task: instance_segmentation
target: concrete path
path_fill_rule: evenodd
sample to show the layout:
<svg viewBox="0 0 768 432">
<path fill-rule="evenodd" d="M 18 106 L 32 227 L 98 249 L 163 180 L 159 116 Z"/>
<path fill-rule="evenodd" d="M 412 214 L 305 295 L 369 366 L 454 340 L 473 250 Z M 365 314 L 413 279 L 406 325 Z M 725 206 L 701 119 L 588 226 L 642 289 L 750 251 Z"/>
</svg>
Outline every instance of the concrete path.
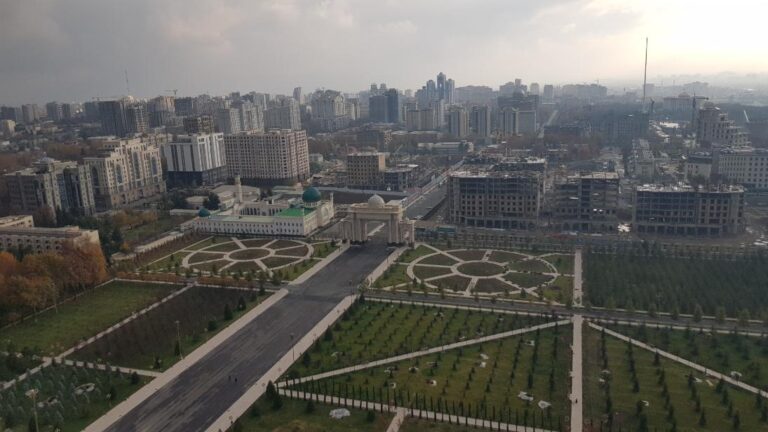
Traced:
<svg viewBox="0 0 768 432">
<path fill-rule="evenodd" d="M 124 373 L 131 374 L 135 372 L 139 375 L 155 378 L 160 377 L 161 372 L 147 370 L 122 367 L 103 364 L 99 363 L 80 361 L 65 359 L 61 363 L 70 366 L 105 371 L 110 370 L 118 370 Z"/>
<path fill-rule="evenodd" d="M 760 394 L 763 398 L 768 398 L 768 392 L 764 392 L 757 388 L 732 378 L 728 375 L 722 374 L 711 369 L 665 351 L 659 349 L 647 344 L 624 335 L 590 322 L 589 326 L 599 331 L 605 331 L 605 333 L 626 342 L 630 342 L 634 345 L 652 352 L 657 353 L 661 356 L 703 373 L 705 375 L 718 379 L 722 379 L 727 383 L 733 386 L 749 392 L 753 394 Z"/>
<path fill-rule="evenodd" d="M 573 328 L 572 353 L 572 363 L 571 374 L 572 380 L 570 397 L 571 401 L 570 432 L 581 432 L 583 427 L 583 391 L 582 387 L 583 381 L 583 368 L 582 339 L 583 317 L 577 314 L 572 317 Z"/>
<path fill-rule="evenodd" d="M 287 397 L 305 400 L 311 399 L 319 403 L 325 403 L 357 409 L 391 413 L 397 414 L 401 410 L 405 410 L 405 416 L 409 416 L 417 419 L 422 418 L 426 420 L 448 423 L 458 425 L 465 425 L 476 428 L 490 429 L 496 431 L 527 432 L 554 432 L 549 430 L 538 428 L 531 426 L 527 427 L 482 419 L 472 418 L 438 412 L 429 411 L 359 400 L 301 392 L 288 389 L 279 388 L 278 392 L 282 395 Z"/>
<path fill-rule="evenodd" d="M 576 248 L 574 255 L 574 262 L 573 295 L 573 302 L 574 306 L 582 307 L 583 303 L 582 301 L 583 297 L 583 290 L 582 286 L 583 282 L 582 269 L 582 248 Z"/>
<path fill-rule="evenodd" d="M 560 320 L 509 331 L 482 337 L 453 343 L 424 350 L 409 353 L 339 369 L 306 377 L 286 380 L 285 383 L 291 385 L 308 381 L 319 380 L 331 377 L 380 366 L 387 364 L 422 356 L 438 353 L 454 349 L 483 343 L 545 329 L 551 328 L 557 325 L 567 325 L 572 322 L 569 320 Z"/>
<path fill-rule="evenodd" d="M 386 432 L 398 432 L 403 422 L 404 422 L 407 410 L 404 408 L 397 408 L 394 416 L 388 427 Z"/>
<path fill-rule="evenodd" d="M 476 312 L 493 313 L 543 317 L 552 315 L 542 312 L 530 312 L 522 310 L 514 310 L 502 307 L 497 309 L 489 305 L 479 306 L 474 306 L 462 304 L 440 303 L 437 298 L 421 301 L 409 299 L 394 299 L 368 296 L 365 300 L 370 301 L 400 305 L 405 305 L 424 306 L 435 307 L 443 309 L 452 309 L 476 311 Z"/>
</svg>

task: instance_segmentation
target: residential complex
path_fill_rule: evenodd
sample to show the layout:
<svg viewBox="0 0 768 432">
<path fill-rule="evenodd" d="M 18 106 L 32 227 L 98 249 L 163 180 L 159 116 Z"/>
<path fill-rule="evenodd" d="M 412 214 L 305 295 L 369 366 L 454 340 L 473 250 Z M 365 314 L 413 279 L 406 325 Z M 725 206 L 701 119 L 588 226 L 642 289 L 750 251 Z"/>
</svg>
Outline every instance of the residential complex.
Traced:
<svg viewBox="0 0 768 432">
<path fill-rule="evenodd" d="M 196 185 L 209 185 L 224 181 L 227 176 L 227 171 L 223 140 L 224 135 L 220 133 L 211 133 L 209 134 L 179 135 L 174 137 L 173 141 L 163 145 L 163 155 L 167 163 L 168 179 L 169 186 Z"/>
<path fill-rule="evenodd" d="M 16 249 L 29 251 L 33 253 L 59 252 L 65 242 L 69 242 L 76 247 L 89 243 L 99 245 L 99 234 L 97 230 L 84 230 L 77 227 L 49 228 L 42 228 L 34 227 L 31 216 L 22 217 L 14 216 L 0 218 L 0 250 L 11 250 Z"/>
<path fill-rule="evenodd" d="M 359 153 L 347 155 L 347 187 L 362 189 L 375 189 L 379 188 L 383 180 L 383 176 L 386 166 L 386 154 L 379 152 L 370 152 L 366 153 Z"/>
<path fill-rule="evenodd" d="M 99 139 L 102 150 L 100 156 L 84 158 L 84 162 L 91 174 L 91 179 L 94 186 L 95 203 L 97 210 L 102 211 L 140 205 L 159 198 L 166 192 L 166 185 L 162 175 L 161 154 L 160 147 L 165 141 L 165 135 L 151 135 L 139 138 L 122 139 L 104 138 Z"/>
<path fill-rule="evenodd" d="M 616 232 L 618 225 L 617 211 L 619 203 L 619 178 L 616 172 L 591 172 L 589 173 L 580 173 L 569 177 L 563 182 L 555 185 L 555 204 L 554 215 L 560 228 L 567 231 L 598 232 Z"/>
<path fill-rule="evenodd" d="M 229 176 L 233 178 L 239 176 L 249 183 L 270 185 L 275 184 L 291 184 L 308 179 L 309 173 L 308 143 L 306 132 L 302 130 L 296 131 L 284 129 L 285 130 L 271 130 L 267 132 L 244 133 L 224 136 L 225 157 Z"/>
<path fill-rule="evenodd" d="M 727 114 L 723 112 L 711 102 L 706 102 L 698 112 L 696 135 L 697 142 L 701 146 L 711 146 L 715 145 L 724 146 L 742 146 L 749 145 L 748 136 L 744 130 L 740 127 L 735 125 L 734 121 L 729 119 Z"/>
<path fill-rule="evenodd" d="M 673 186 L 647 185 L 636 188 L 633 221 L 633 229 L 639 234 L 709 236 L 743 233 L 745 229 L 744 208 L 744 188 L 740 186 L 701 187 L 697 188 L 687 185 Z"/>
</svg>

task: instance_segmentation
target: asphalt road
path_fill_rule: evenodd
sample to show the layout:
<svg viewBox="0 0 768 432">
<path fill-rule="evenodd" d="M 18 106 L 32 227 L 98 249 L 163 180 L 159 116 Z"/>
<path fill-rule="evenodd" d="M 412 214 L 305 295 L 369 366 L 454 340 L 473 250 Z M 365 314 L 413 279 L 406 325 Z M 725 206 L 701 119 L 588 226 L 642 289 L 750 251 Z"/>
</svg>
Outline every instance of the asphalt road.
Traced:
<svg viewBox="0 0 768 432">
<path fill-rule="evenodd" d="M 333 261 L 303 284 L 289 287 L 290 293 L 173 380 L 163 387 L 106 430 L 115 432 L 144 431 L 182 432 L 203 431 L 233 404 L 290 349 L 294 342 L 308 332 L 346 296 L 353 292 L 358 283 L 375 269 L 386 257 L 390 251 L 378 243 L 359 247 L 352 247 Z"/>
<path fill-rule="evenodd" d="M 422 219 L 429 211 L 440 203 L 446 197 L 447 189 L 445 185 L 435 187 L 435 188 L 424 194 L 418 198 L 411 204 L 410 204 L 406 210 L 406 216 L 411 219 Z"/>
</svg>

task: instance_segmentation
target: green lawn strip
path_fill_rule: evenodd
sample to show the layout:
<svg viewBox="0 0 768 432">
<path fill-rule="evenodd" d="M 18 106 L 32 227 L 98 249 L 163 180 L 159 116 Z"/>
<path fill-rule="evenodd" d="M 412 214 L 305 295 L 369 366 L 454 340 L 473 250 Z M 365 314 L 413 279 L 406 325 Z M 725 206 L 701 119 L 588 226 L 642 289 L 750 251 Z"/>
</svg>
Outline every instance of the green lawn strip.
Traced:
<svg viewBox="0 0 768 432">
<path fill-rule="evenodd" d="M 22 353 L 12 352 L 0 352 L 0 382 L 4 381 L 8 381 L 27 371 L 37 366 L 42 362 L 38 355 L 37 355 L 30 350 L 26 350 Z"/>
<path fill-rule="evenodd" d="M 489 278 L 487 279 L 479 279 L 476 284 L 474 288 L 474 292 L 482 293 L 497 292 L 504 292 L 510 290 L 515 290 L 516 288 L 504 282 L 494 278 Z"/>
<path fill-rule="evenodd" d="M 728 260 L 703 259 L 697 258 L 687 259 L 662 256 L 618 255 L 587 254 L 584 259 L 584 269 L 585 289 L 592 304 L 598 306 L 614 303 L 617 307 L 626 309 L 630 306 L 638 310 L 646 310 L 653 302 L 658 310 L 672 312 L 677 306 L 681 313 L 693 314 L 697 304 L 701 306 L 705 315 L 715 315 L 719 307 L 729 316 L 737 317 L 742 310 L 748 310 L 752 317 L 757 317 L 768 309 L 768 298 L 765 294 L 765 288 L 768 284 L 768 255 Z"/>
<path fill-rule="evenodd" d="M 300 260 L 297 258 L 277 257 L 273 256 L 263 259 L 262 258 L 262 263 L 271 269 L 296 262 Z"/>
<path fill-rule="evenodd" d="M 262 247 L 271 242 L 274 239 L 250 239 L 246 240 L 241 240 L 241 244 L 242 243 L 247 247 L 256 247 L 254 248 Z"/>
<path fill-rule="evenodd" d="M 374 282 L 373 286 L 377 288 L 382 288 L 403 283 L 411 282 L 406 273 L 407 265 L 398 263 L 394 263 Z"/>
<path fill-rule="evenodd" d="M 741 373 L 741 381 L 763 389 L 768 388 L 768 375 L 766 369 L 768 365 L 768 338 L 733 334 L 711 334 L 707 329 L 675 330 L 666 328 L 660 329 L 644 327 L 610 326 L 614 330 L 714 370 L 727 375 L 734 371 Z"/>
<path fill-rule="evenodd" d="M 313 244 L 313 250 L 314 248 L 313 257 L 316 258 L 324 258 L 326 257 L 341 247 L 338 245 L 332 246 L 330 242 L 322 242 Z"/>
<path fill-rule="evenodd" d="M 265 257 L 269 255 L 269 251 L 265 249 L 255 248 L 250 249 L 243 249 L 235 251 L 229 254 L 228 258 L 235 260 L 249 260 L 261 258 Z"/>
<path fill-rule="evenodd" d="M 558 276 L 551 284 L 547 284 L 541 290 L 542 296 L 546 299 L 557 301 L 563 303 L 569 298 L 572 298 L 573 294 L 573 277 L 569 276 Z"/>
<path fill-rule="evenodd" d="M 239 246 L 235 241 L 231 241 L 227 242 L 221 243 L 204 248 L 206 252 L 228 252 L 235 251 L 241 248 Z"/>
<path fill-rule="evenodd" d="M 274 249 L 282 249 L 287 248 L 296 247 L 301 245 L 301 243 L 295 241 L 279 239 L 270 244 L 269 248 Z"/>
<path fill-rule="evenodd" d="M 436 265 L 451 266 L 459 262 L 459 261 L 449 256 L 442 254 L 438 254 L 425 258 L 418 262 L 420 264 L 427 264 Z"/>
<path fill-rule="evenodd" d="M 295 363 L 289 373 L 291 377 L 305 376 L 371 361 L 482 336 L 499 333 L 542 323 L 545 319 L 538 317 L 439 308 L 430 306 L 398 305 L 368 301 L 355 304 L 331 330 L 330 334 L 317 335 L 318 341 L 307 354 Z"/>
<path fill-rule="evenodd" d="M 613 415 L 613 430 L 669 430 L 676 421 L 677 431 L 723 431 L 738 430 L 749 431 L 768 430 L 768 423 L 761 421 L 761 409 L 756 407 L 755 396 L 724 384 L 725 391 L 718 392 L 718 381 L 662 357 L 656 366 L 653 352 L 634 346 L 630 357 L 627 343 L 610 336 L 605 337 L 607 365 L 603 363 L 601 333 L 586 327 L 584 345 L 585 349 L 584 376 L 584 417 L 587 424 L 593 423 L 593 429 L 598 428 L 601 421 L 607 421 L 607 401 L 605 384 L 599 381 L 609 375 L 601 373 L 606 368 L 609 372 L 611 411 Z M 636 392 L 631 371 L 632 359 L 634 358 L 638 386 Z M 637 401 L 646 401 L 650 404 L 637 415 Z M 734 415 L 738 410 L 741 427 L 734 429 Z M 706 424 L 700 425 L 701 411 L 705 412 Z M 690 373 L 701 382 L 688 383 Z M 665 382 L 669 399 L 669 406 L 664 395 Z M 701 410 L 697 412 L 696 397 L 700 402 Z M 728 407 L 732 403 L 732 414 L 728 415 Z M 727 402 L 724 403 L 723 392 L 727 392 Z M 668 406 L 675 407 L 672 415 Z M 691 387 L 695 388 L 695 398 Z"/>
<path fill-rule="evenodd" d="M 303 257 L 307 255 L 308 251 L 308 250 L 307 246 L 299 246 L 293 248 L 283 249 L 279 251 L 280 256 L 281 255 L 286 255 L 290 256 Z"/>
<path fill-rule="evenodd" d="M 300 276 L 320 262 L 322 260 L 309 259 L 303 260 L 296 264 L 280 270 L 284 276 L 284 280 L 294 280 Z"/>
<path fill-rule="evenodd" d="M 206 272 L 217 273 L 226 265 L 233 262 L 225 259 L 220 259 L 216 260 L 202 264 L 196 264 L 190 266 L 195 270 L 197 270 Z"/>
<path fill-rule="evenodd" d="M 449 289 L 455 291 L 462 291 L 466 290 L 471 280 L 470 278 L 462 276 L 454 275 L 453 276 L 449 276 L 430 281 L 430 283 L 438 287 L 438 288 Z"/>
<path fill-rule="evenodd" d="M 413 271 L 415 276 L 419 279 L 426 279 L 432 277 L 444 275 L 451 273 L 451 269 L 446 267 L 434 267 L 415 265 Z"/>
<path fill-rule="evenodd" d="M 241 270 L 244 274 L 248 272 L 253 272 L 255 273 L 261 270 L 261 267 L 254 261 L 244 261 L 240 262 L 237 262 L 228 267 L 227 267 L 225 271 L 231 274 L 239 273 Z"/>
<path fill-rule="evenodd" d="M 29 318 L 22 323 L 0 330 L 0 339 L 4 344 L 11 343 L 18 349 L 26 347 L 39 349 L 44 355 L 56 355 L 73 346 L 79 341 L 96 334 L 135 312 L 169 295 L 171 291 L 181 287 L 167 284 L 156 284 L 136 282 L 113 281 L 103 286 L 91 290 L 75 299 L 59 304 L 58 311 L 51 309 L 41 314 L 36 318 Z"/>
<path fill-rule="evenodd" d="M 522 273 L 510 272 L 504 275 L 504 279 L 514 283 L 522 287 L 527 288 L 531 288 L 548 282 L 553 279 L 551 276 L 539 274 L 531 273 Z"/>
<path fill-rule="evenodd" d="M 188 264 L 194 264 L 206 261 L 214 260 L 224 258 L 225 255 L 222 253 L 195 252 L 190 257 L 188 260 Z"/>
<path fill-rule="evenodd" d="M 174 271 L 177 263 L 180 267 L 182 260 L 192 252 L 185 252 L 177 251 L 149 265 L 148 268 L 153 271 Z"/>
<path fill-rule="evenodd" d="M 548 265 L 541 261 L 540 262 L 538 258 L 510 263 L 509 267 L 514 270 L 530 272 L 539 273 L 551 273 L 552 269 Z"/>
<path fill-rule="evenodd" d="M 469 426 L 451 424 L 443 422 L 426 420 L 411 417 L 407 417 L 399 429 L 400 432 L 421 432 L 425 431 L 444 432 L 465 432 L 486 431 L 487 429 L 476 428 Z"/>
<path fill-rule="evenodd" d="M 468 261 L 481 260 L 485 254 L 485 250 L 456 250 L 447 252 L 450 254 L 462 260 Z"/>
<path fill-rule="evenodd" d="M 232 241 L 230 237 L 222 237 L 218 236 L 216 237 L 212 237 L 200 242 L 194 244 L 183 249 L 186 250 L 200 250 L 213 245 L 220 243 Z"/>
<path fill-rule="evenodd" d="M 265 299 L 248 291 L 222 288 L 195 287 L 122 327 L 77 351 L 71 357 L 75 359 L 117 365 L 130 368 L 164 370 L 173 365 L 179 358 L 175 351 L 177 341 L 176 322 L 179 321 L 179 331 L 181 338 L 181 354 L 188 354 Z M 225 310 L 228 305 L 232 318 L 227 319 Z M 242 307 L 238 306 L 242 299 Z"/>
<path fill-rule="evenodd" d="M 458 271 L 469 276 L 491 276 L 500 274 L 504 272 L 504 268 L 500 265 L 488 262 L 468 262 L 458 266 Z"/>
<path fill-rule="evenodd" d="M 294 387 L 299 390 L 378 402 L 387 400 L 397 405 L 524 425 L 557 429 L 557 425 L 571 412 L 568 398 L 570 353 L 568 349 L 571 334 L 569 325 L 558 329 L 546 330 L 420 357 L 314 382 L 298 384 Z M 533 395 L 534 401 L 526 402 L 517 397 L 520 391 Z M 536 405 L 542 400 L 552 404 L 544 411 Z"/>
<path fill-rule="evenodd" d="M 421 245 L 414 249 L 408 249 L 397 259 L 401 262 L 405 263 L 409 263 L 421 257 L 431 254 L 435 252 L 432 248 L 422 245 Z"/>
<path fill-rule="evenodd" d="M 148 239 L 156 237 L 163 233 L 175 229 L 184 222 L 192 218 L 188 216 L 172 216 L 165 214 L 153 222 L 144 224 L 131 229 L 122 230 L 124 241 L 130 245 L 134 245 L 142 242 Z"/>
<path fill-rule="evenodd" d="M 270 431 L 277 432 L 322 432 L 327 431 L 350 432 L 364 431 L 375 432 L 385 432 L 393 416 L 387 413 L 374 412 L 372 421 L 367 411 L 316 402 L 312 402 L 312 409 L 308 411 L 308 401 L 281 397 L 282 405 L 279 409 L 274 409 L 274 405 L 263 398 L 258 401 L 238 420 L 243 432 Z M 338 408 L 344 408 L 349 410 L 351 416 L 341 419 L 334 419 L 329 416 L 330 411 Z"/>
<path fill-rule="evenodd" d="M 129 375 L 124 374 L 58 365 L 52 365 L 19 384 L 0 393 L 2 397 L 0 425 L 6 430 L 17 432 L 25 432 L 29 430 L 29 419 L 33 418 L 34 412 L 31 399 L 24 394 L 31 389 L 38 390 L 37 401 L 44 404 L 36 409 L 41 432 L 50 432 L 54 430 L 53 425 L 59 423 L 62 432 L 73 432 L 80 431 L 149 382 L 150 378 L 138 377 L 138 382 L 133 384 Z M 89 383 L 94 384 L 96 388 L 79 396 L 75 394 L 75 388 Z M 115 398 L 111 401 L 106 397 L 114 390 Z M 9 415 L 13 419 L 14 427 L 8 424 Z M 56 403 L 46 404 L 51 398 L 55 398 Z"/>
<path fill-rule="evenodd" d="M 500 251 L 492 251 L 488 260 L 503 263 L 508 263 L 512 262 L 519 261 L 526 257 L 524 255 L 512 252 Z"/>
<path fill-rule="evenodd" d="M 574 274 L 574 259 L 573 255 L 561 254 L 555 254 L 553 255 L 545 256 L 540 258 L 554 265 L 558 272 L 562 274 Z"/>
</svg>

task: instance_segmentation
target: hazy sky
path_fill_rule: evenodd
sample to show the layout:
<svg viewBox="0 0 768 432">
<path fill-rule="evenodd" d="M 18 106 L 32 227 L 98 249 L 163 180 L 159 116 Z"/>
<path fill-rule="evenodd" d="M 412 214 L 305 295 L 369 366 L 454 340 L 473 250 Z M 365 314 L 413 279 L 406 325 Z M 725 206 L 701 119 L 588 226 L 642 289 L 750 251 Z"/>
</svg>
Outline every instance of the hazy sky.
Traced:
<svg viewBox="0 0 768 432">
<path fill-rule="evenodd" d="M 641 82 L 644 36 L 650 36 L 649 77 L 669 74 L 768 71 L 768 34 L 765 22 L 768 11 L 767 0 L 240 0 L 0 0 L 0 104 L 32 102 L 89 100 L 93 97 L 126 94 L 124 70 L 128 70 L 131 93 L 142 98 L 178 88 L 180 95 L 258 91 L 289 93 L 295 85 L 307 92 L 320 87 L 356 92 L 373 82 L 385 82 L 391 87 L 415 89 L 442 70 L 459 85 L 484 84 L 494 87 L 518 77 L 527 82 L 553 83 L 606 81 Z"/>
</svg>

